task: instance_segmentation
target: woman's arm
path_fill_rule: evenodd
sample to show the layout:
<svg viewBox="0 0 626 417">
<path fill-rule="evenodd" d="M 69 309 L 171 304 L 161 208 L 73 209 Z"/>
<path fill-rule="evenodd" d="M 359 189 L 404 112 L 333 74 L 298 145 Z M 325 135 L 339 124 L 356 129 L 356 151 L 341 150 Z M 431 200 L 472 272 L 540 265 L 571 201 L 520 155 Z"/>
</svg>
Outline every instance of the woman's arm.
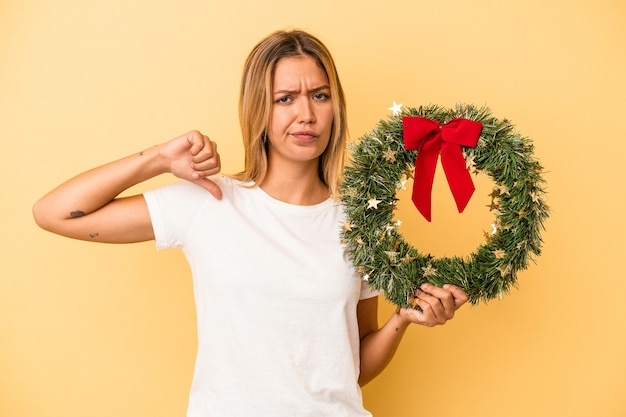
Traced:
<svg viewBox="0 0 626 417">
<path fill-rule="evenodd" d="M 217 198 L 221 198 L 221 192 L 218 186 L 205 177 L 219 173 L 220 165 L 215 143 L 197 131 L 193 131 L 161 145 L 155 146 L 147 150 L 90 170 L 75 177 L 62 184 L 37 201 L 33 207 L 33 214 L 38 225 L 48 231 L 72 238 L 92 241 L 114 243 L 127 243 L 154 239 L 152 225 L 145 201 L 141 195 L 122 198 L 116 198 L 120 193 L 134 185 L 163 173 L 171 173 L 178 177 L 201 185 Z"/>
<path fill-rule="evenodd" d="M 377 318 L 378 302 L 378 297 L 361 300 L 357 307 L 357 313 L 361 340 L 360 353 L 360 370 L 359 383 L 362 387 L 376 377 L 391 361 L 409 324 L 415 323 L 430 327 L 443 324 L 448 320 L 453 318 L 455 311 L 468 300 L 467 294 L 458 287 L 451 285 L 445 285 L 441 288 L 425 283 L 416 295 L 416 304 L 422 309 L 398 309 L 382 327 L 378 328 Z"/>
</svg>

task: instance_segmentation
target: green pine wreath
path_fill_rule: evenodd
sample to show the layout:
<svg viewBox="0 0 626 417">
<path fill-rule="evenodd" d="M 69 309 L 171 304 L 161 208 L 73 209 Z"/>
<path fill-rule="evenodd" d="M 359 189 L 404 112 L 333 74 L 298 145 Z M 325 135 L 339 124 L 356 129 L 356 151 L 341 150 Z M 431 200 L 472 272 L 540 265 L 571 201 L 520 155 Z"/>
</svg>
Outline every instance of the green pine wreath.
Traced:
<svg viewBox="0 0 626 417">
<path fill-rule="evenodd" d="M 343 241 L 347 244 L 353 264 L 373 289 L 383 291 L 388 300 L 401 307 L 414 307 L 414 292 L 426 281 L 439 286 L 449 283 L 464 288 L 472 304 L 502 296 L 515 286 L 518 271 L 526 269 L 530 260 L 541 253 L 541 233 L 550 210 L 543 200 L 544 192 L 541 166 L 533 157 L 533 146 L 531 140 L 518 134 L 510 121 L 493 117 L 489 108 L 458 104 L 453 109 L 432 105 L 395 111 L 393 116 L 379 122 L 375 128 L 349 147 L 352 152 L 344 169 L 340 186 L 341 199 L 345 207 L 347 219 L 341 232 Z M 437 121 L 442 125 L 456 118 L 464 118 L 482 123 L 482 130 L 475 148 L 461 146 L 469 170 L 488 174 L 495 184 L 491 197 L 491 207 L 495 212 L 493 230 L 485 235 L 485 240 L 470 256 L 438 258 L 422 253 L 403 238 L 394 219 L 394 211 L 397 206 L 397 192 L 412 174 L 418 150 L 406 150 L 404 146 L 402 118 L 408 116 L 424 117 Z"/>
</svg>

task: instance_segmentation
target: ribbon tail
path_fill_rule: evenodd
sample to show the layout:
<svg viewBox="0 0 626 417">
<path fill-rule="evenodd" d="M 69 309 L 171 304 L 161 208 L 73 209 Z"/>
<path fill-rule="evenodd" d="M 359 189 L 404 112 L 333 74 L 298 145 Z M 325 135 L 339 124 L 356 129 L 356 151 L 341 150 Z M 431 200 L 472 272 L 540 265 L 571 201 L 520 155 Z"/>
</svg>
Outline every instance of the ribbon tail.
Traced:
<svg viewBox="0 0 626 417">
<path fill-rule="evenodd" d="M 443 145 L 441 155 L 442 165 L 451 191 L 455 200 L 459 213 L 463 212 L 470 200 L 475 190 L 470 174 L 466 167 L 465 160 L 459 145 L 451 144 Z"/>
<path fill-rule="evenodd" d="M 412 201 L 418 210 L 428 222 L 431 222 L 431 210 L 432 188 L 439 152 L 433 151 L 420 151 L 417 156 L 415 165 L 416 169 L 414 178 L 414 182 L 412 194 Z"/>
</svg>

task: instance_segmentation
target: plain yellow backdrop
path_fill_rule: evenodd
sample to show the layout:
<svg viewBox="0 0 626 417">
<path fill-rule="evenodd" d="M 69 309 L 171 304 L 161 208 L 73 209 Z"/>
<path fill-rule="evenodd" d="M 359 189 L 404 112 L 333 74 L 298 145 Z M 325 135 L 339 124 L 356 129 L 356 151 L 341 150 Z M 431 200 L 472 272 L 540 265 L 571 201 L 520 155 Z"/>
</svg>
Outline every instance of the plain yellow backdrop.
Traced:
<svg viewBox="0 0 626 417">
<path fill-rule="evenodd" d="M 519 276 L 519 286 L 501 300 L 462 309 L 450 324 L 436 328 L 411 327 L 391 366 L 363 390 L 366 406 L 378 417 L 438 416 L 493 417 L 508 416 L 624 417 L 626 411 L 626 285 L 624 270 L 626 136 L 622 127 L 626 111 L 626 6 L 619 0 L 434 1 L 412 0 L 383 1 L 331 0 L 303 3 L 280 0 L 255 1 L 167 0 L 156 1 L 2 0 L 0 4 L 0 108 L 2 241 L 0 251 L 0 417 L 184 416 L 196 345 L 195 316 L 189 271 L 179 251 L 156 252 L 153 243 L 114 246 L 73 241 L 39 231 L 29 214 L 33 201 L 57 184 L 83 170 L 138 151 L 192 129 L 200 129 L 218 142 L 225 172 L 239 171 L 243 162 L 237 117 L 238 80 L 245 55 L 260 38 L 277 29 L 299 27 L 317 34 L 333 51 L 348 98 L 351 135 L 356 139 L 388 115 L 392 100 L 410 106 L 433 103 L 449 107 L 458 102 L 488 105 L 497 117 L 506 117 L 535 142 L 536 156 L 546 169 L 547 201 L 553 211 L 546 225 L 544 254 Z M 456 214 L 449 192 L 439 181 L 435 190 L 434 222 L 427 225 L 408 204 L 401 209 L 398 217 L 417 219 L 403 231 L 415 245 L 438 256 L 468 253 L 481 241 L 490 184 L 480 184 L 466 214 Z M 165 176 L 138 187 L 138 191 L 174 180 Z M 392 306 L 382 305 L 381 321 L 391 314 Z"/>
</svg>

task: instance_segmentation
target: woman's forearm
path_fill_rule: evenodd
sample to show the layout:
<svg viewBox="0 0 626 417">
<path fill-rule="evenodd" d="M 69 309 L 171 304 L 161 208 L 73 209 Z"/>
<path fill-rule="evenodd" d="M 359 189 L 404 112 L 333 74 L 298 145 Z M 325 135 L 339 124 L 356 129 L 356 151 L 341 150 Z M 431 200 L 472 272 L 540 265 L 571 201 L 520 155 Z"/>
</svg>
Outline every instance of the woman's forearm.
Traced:
<svg viewBox="0 0 626 417">
<path fill-rule="evenodd" d="M 35 203 L 33 213 L 36 221 L 42 228 L 56 233 L 63 232 L 63 223 L 92 213 L 108 204 L 122 192 L 132 186 L 165 172 L 164 165 L 159 155 L 158 148 L 155 146 L 147 150 L 87 171 L 74 177 L 55 188 Z"/>
<path fill-rule="evenodd" d="M 410 322 L 400 316 L 400 310 L 397 310 L 389 320 L 379 329 L 363 337 L 360 348 L 361 365 L 360 372 L 359 383 L 362 387 L 373 379 L 385 369 L 392 359 Z"/>
<path fill-rule="evenodd" d="M 167 142 L 144 151 L 93 169 L 79 175 L 63 183 L 36 202 L 33 208 L 33 213 L 36 221 L 42 228 L 64 236 L 85 240 L 114 243 L 123 243 L 150 240 L 154 238 L 151 220 L 145 201 L 141 195 L 124 198 L 116 198 L 120 193 L 134 185 L 166 172 L 199 185 L 219 199 L 222 195 L 219 187 L 207 177 L 219 173 L 220 163 L 215 144 L 206 136 L 197 131 L 192 131 Z"/>
<path fill-rule="evenodd" d="M 370 331 L 361 337 L 361 371 L 359 383 L 364 385 L 379 374 L 386 367 L 393 357 L 409 324 L 414 323 L 430 327 L 443 324 L 454 317 L 455 311 L 468 301 L 468 295 L 459 287 L 447 284 L 441 288 L 425 282 L 415 294 L 415 308 L 398 308 L 384 326 L 379 329 Z"/>
</svg>

